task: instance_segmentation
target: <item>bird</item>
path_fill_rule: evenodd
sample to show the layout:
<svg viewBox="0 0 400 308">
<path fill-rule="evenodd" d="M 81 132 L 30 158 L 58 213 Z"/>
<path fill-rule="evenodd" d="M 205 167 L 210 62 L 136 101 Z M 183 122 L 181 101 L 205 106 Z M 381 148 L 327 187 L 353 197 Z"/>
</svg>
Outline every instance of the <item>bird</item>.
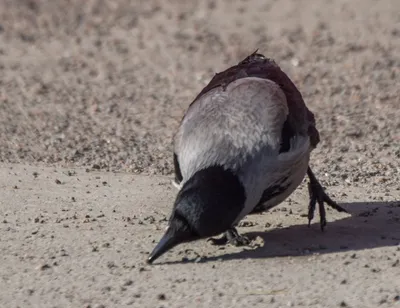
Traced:
<svg viewBox="0 0 400 308">
<path fill-rule="evenodd" d="M 249 239 L 239 234 L 236 229 L 237 224 L 247 215 L 267 211 L 283 202 L 301 183 L 307 174 L 309 179 L 308 188 L 310 199 L 308 206 L 308 226 L 312 222 L 317 202 L 319 206 L 321 230 L 326 226 L 325 203 L 339 212 L 348 212 L 329 197 L 311 169 L 310 164 L 310 154 L 320 141 L 320 137 L 314 115 L 307 107 L 299 90 L 273 59 L 267 58 L 256 50 L 237 64 L 215 75 L 189 105 L 173 138 L 174 184 L 179 190 L 175 199 L 166 231 L 147 259 L 147 263 L 152 263 L 163 254 L 179 244 L 208 238 L 215 246 L 229 243 L 237 246 L 249 244 Z M 221 238 L 214 237 L 222 234 Z"/>
</svg>

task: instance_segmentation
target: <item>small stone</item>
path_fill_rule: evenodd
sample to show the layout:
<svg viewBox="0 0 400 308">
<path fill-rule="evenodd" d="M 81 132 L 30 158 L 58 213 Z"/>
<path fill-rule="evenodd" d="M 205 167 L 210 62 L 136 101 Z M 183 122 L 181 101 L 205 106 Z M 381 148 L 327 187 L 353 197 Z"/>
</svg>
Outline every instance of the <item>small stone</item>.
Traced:
<svg viewBox="0 0 400 308">
<path fill-rule="evenodd" d="M 36 268 L 42 271 L 52 268 L 51 267 L 49 264 L 44 264 L 39 266 Z"/>
<path fill-rule="evenodd" d="M 163 293 L 160 294 L 156 297 L 160 300 L 166 300 L 166 298 L 165 294 L 161 294 Z"/>
<path fill-rule="evenodd" d="M 155 222 L 155 218 L 152 216 L 148 216 L 144 218 L 144 220 L 151 224 L 153 224 Z"/>
<path fill-rule="evenodd" d="M 59 185 L 60 183 L 61 185 L 61 181 L 57 179 L 56 178 L 55 183 Z"/>
<path fill-rule="evenodd" d="M 239 223 L 239 227 L 251 227 L 256 225 L 256 223 L 249 221 L 244 221 Z"/>
<path fill-rule="evenodd" d="M 295 58 L 292 58 L 291 60 L 291 64 L 295 67 L 299 66 L 299 59 Z"/>
</svg>

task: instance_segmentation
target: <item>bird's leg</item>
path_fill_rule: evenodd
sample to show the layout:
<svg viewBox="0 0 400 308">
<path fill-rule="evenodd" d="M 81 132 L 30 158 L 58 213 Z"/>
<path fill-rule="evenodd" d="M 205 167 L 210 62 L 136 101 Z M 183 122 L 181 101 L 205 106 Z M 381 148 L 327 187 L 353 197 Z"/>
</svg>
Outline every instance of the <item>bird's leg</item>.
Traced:
<svg viewBox="0 0 400 308">
<path fill-rule="evenodd" d="M 239 235 L 239 234 L 236 229 L 237 228 L 232 227 L 232 228 L 226 231 L 221 238 L 212 238 L 208 239 L 212 244 L 213 245 L 218 245 L 218 246 L 227 244 L 231 244 L 238 247 L 239 246 L 245 246 L 250 244 L 250 240 L 247 237 Z"/>
<path fill-rule="evenodd" d="M 319 182 L 316 178 L 310 167 L 308 167 L 307 172 L 310 182 L 308 183 L 308 187 L 310 199 L 308 214 L 308 219 L 309 221 L 308 226 L 310 226 L 311 221 L 314 217 L 314 215 L 316 204 L 318 201 L 320 216 L 320 220 L 321 230 L 323 231 L 326 224 L 326 213 L 324 203 L 326 203 L 333 208 L 340 212 L 348 212 L 340 206 L 327 195 Z"/>
</svg>

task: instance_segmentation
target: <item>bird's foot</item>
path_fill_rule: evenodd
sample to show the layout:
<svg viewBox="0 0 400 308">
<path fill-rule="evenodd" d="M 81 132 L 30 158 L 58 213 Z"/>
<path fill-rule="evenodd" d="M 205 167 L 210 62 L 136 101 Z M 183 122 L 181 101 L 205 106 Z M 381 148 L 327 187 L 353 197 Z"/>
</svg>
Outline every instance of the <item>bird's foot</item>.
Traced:
<svg viewBox="0 0 400 308">
<path fill-rule="evenodd" d="M 345 209 L 340 206 L 328 196 L 325 192 L 323 188 L 309 167 L 307 172 L 310 182 L 308 183 L 308 187 L 310 199 L 308 214 L 308 226 L 310 226 L 311 222 L 314 217 L 314 215 L 316 204 L 318 201 L 320 217 L 320 222 L 321 230 L 323 231 L 326 224 L 326 213 L 324 203 L 328 204 L 330 206 L 336 210 L 340 212 L 344 212 L 349 213 Z"/>
<path fill-rule="evenodd" d="M 245 236 L 239 235 L 239 234 L 235 228 L 232 228 L 225 232 L 221 238 L 211 238 L 207 240 L 211 242 L 212 246 L 213 245 L 221 246 L 222 245 L 230 244 L 237 247 L 242 246 L 246 246 L 250 244 L 250 239 Z"/>
</svg>

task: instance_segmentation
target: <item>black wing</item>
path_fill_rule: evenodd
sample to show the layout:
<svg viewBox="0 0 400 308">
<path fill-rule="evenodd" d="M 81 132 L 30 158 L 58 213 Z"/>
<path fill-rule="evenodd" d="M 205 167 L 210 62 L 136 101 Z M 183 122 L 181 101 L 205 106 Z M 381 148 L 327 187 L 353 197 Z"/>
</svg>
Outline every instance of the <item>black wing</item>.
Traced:
<svg viewBox="0 0 400 308">
<path fill-rule="evenodd" d="M 287 182 L 288 177 L 285 177 L 278 183 L 264 190 L 260 200 L 253 210 L 249 213 L 251 214 L 260 213 L 266 211 L 270 209 L 270 207 L 265 207 L 265 203 L 270 200 L 279 195 L 285 192 L 291 184 L 290 182 Z"/>
</svg>

